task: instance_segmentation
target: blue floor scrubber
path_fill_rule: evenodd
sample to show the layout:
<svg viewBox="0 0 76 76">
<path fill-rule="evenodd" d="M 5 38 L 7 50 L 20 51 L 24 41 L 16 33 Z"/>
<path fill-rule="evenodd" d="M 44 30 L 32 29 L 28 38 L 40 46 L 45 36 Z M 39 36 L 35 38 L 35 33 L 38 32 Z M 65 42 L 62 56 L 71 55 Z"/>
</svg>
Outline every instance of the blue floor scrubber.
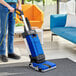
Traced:
<svg viewBox="0 0 76 76">
<path fill-rule="evenodd" d="M 38 35 L 35 30 L 32 30 L 28 19 L 24 17 L 24 16 L 23 12 L 17 9 L 15 9 L 17 14 L 20 16 L 21 16 L 22 20 L 24 23 L 24 33 L 22 34 L 24 39 L 25 37 L 28 44 L 31 54 L 30 56 L 29 54 L 30 59 L 30 63 L 29 66 L 34 69 L 38 71 L 43 72 L 48 71 L 48 70 L 56 68 L 56 64 L 53 63 L 45 60 L 45 56 L 40 42 Z"/>
</svg>

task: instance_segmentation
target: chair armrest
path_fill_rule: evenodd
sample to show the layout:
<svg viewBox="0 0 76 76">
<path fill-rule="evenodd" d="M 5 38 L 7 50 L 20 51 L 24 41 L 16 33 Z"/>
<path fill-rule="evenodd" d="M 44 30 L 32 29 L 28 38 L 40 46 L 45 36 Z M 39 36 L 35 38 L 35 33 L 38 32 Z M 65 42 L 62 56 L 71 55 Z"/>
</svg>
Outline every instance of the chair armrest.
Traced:
<svg viewBox="0 0 76 76">
<path fill-rule="evenodd" d="M 50 29 L 54 28 L 55 27 L 64 27 L 66 23 L 67 15 L 68 14 L 58 14 L 54 15 L 51 15 L 50 18 Z"/>
</svg>

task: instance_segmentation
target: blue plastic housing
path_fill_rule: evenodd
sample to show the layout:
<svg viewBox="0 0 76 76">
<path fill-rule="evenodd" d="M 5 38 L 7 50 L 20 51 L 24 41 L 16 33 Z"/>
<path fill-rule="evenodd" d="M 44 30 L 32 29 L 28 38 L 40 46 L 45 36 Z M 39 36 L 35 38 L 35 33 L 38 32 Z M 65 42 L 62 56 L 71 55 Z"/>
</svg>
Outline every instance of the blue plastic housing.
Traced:
<svg viewBox="0 0 76 76">
<path fill-rule="evenodd" d="M 29 46 L 29 47 L 32 57 L 35 57 L 41 54 L 44 54 L 40 41 L 37 34 L 35 36 L 33 35 L 27 35 L 26 38 L 27 42 Z"/>
</svg>

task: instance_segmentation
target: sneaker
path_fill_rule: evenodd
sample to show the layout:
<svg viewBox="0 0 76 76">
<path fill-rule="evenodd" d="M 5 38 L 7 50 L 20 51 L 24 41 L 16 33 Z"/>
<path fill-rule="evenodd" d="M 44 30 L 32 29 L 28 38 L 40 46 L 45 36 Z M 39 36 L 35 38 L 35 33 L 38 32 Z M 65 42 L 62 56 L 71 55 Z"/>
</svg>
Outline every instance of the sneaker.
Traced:
<svg viewBox="0 0 76 76">
<path fill-rule="evenodd" d="M 17 55 L 13 53 L 14 54 L 8 54 L 8 58 L 16 59 L 20 59 L 20 56 Z"/>
<path fill-rule="evenodd" d="M 8 62 L 8 60 L 6 56 L 4 55 L 0 55 L 0 60 L 3 62 Z"/>
</svg>

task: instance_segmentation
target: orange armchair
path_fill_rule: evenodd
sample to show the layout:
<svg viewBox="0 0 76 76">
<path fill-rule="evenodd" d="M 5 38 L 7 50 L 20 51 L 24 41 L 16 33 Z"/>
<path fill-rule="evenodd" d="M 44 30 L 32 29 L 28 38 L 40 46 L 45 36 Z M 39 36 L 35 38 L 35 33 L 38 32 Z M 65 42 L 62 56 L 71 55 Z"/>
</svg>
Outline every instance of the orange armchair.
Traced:
<svg viewBox="0 0 76 76">
<path fill-rule="evenodd" d="M 28 18 L 30 22 L 31 26 L 31 27 L 35 27 L 40 28 L 42 27 L 44 17 L 43 19 L 43 12 L 35 5 L 29 4 L 25 4 L 23 5 L 22 6 L 22 11 L 24 12 L 24 16 Z M 18 15 L 17 18 L 18 20 Z"/>
</svg>

